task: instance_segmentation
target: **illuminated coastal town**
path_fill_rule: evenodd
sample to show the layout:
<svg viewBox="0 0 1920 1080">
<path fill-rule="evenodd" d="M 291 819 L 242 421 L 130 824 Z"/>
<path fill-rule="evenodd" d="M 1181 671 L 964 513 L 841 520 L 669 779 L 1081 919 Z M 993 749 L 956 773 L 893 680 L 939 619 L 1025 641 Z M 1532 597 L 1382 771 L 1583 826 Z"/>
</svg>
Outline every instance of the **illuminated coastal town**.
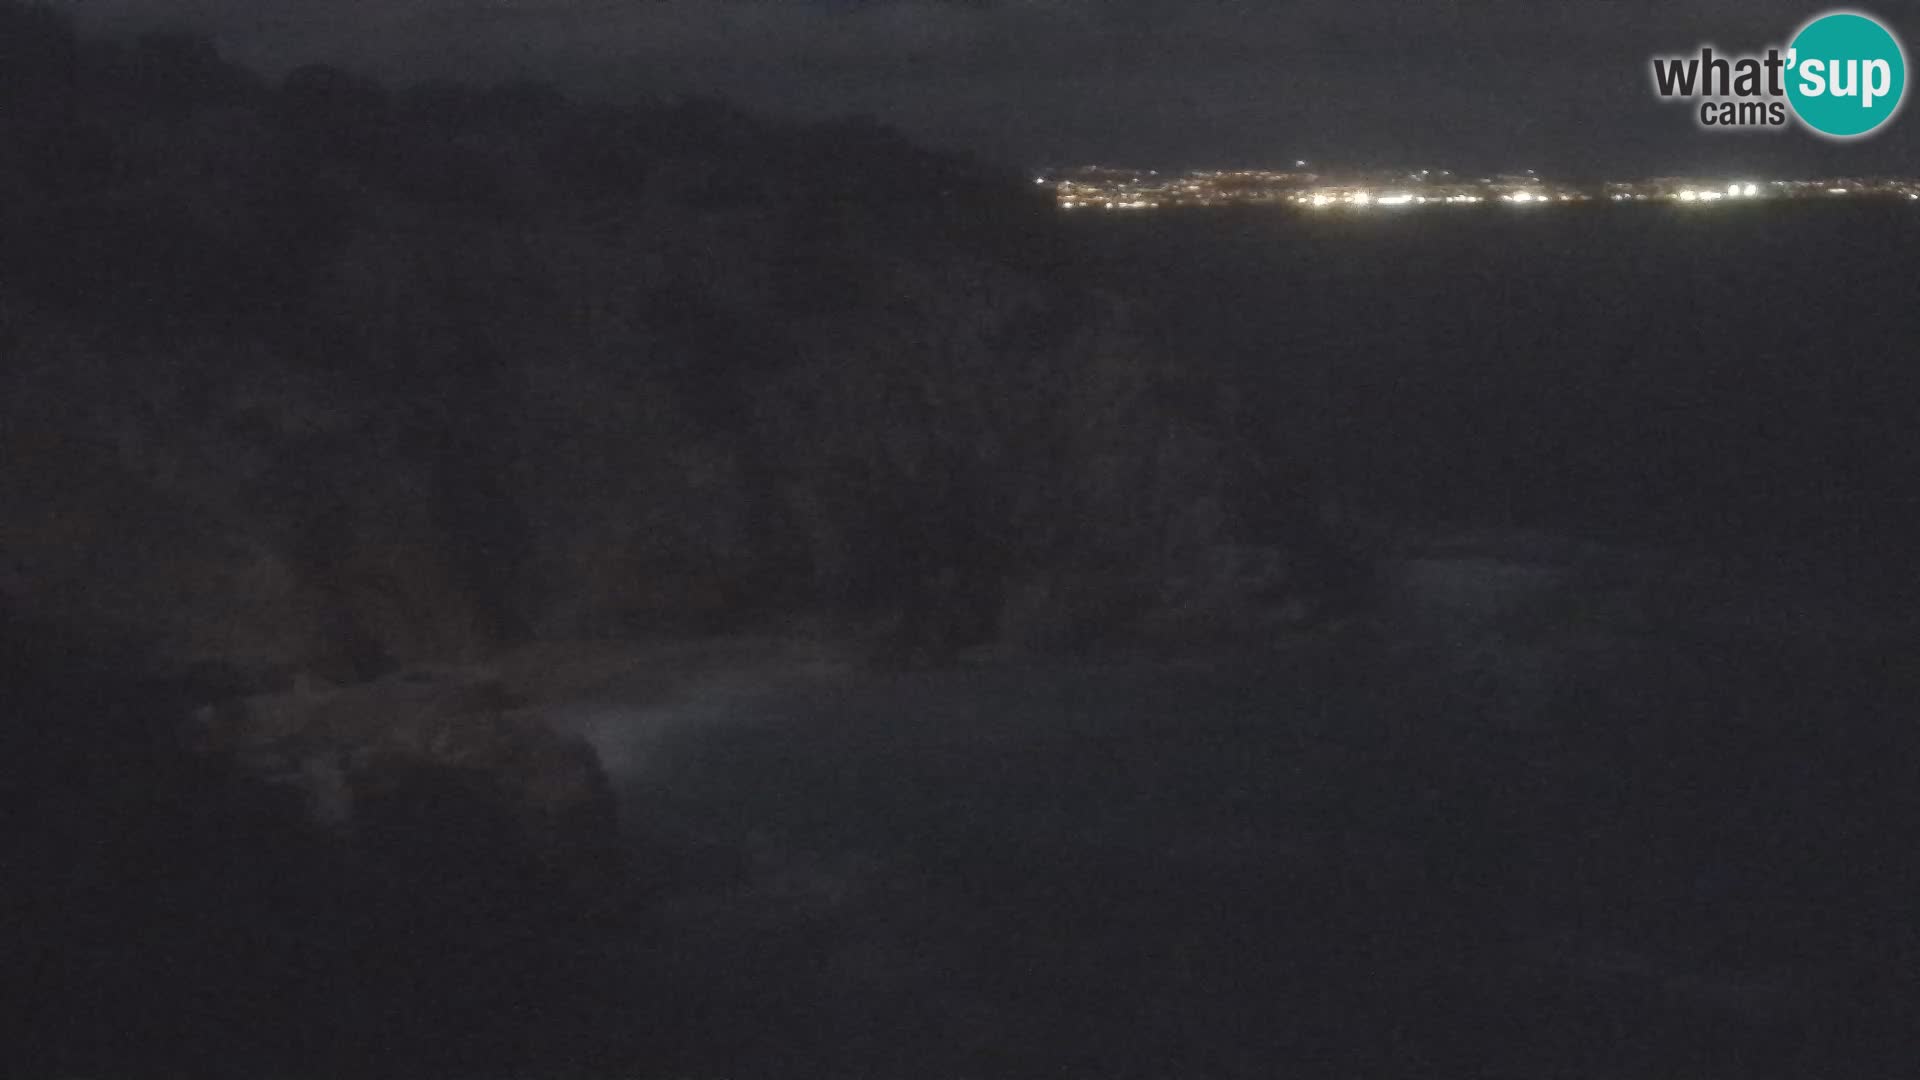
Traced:
<svg viewBox="0 0 1920 1080">
<path fill-rule="evenodd" d="M 1167 208 L 1245 205 L 1276 205 L 1316 210 L 1365 210 L 1378 207 L 1451 206 L 1491 203 L 1521 205 L 1604 202 L 1658 202 L 1696 204 L 1759 200 L 1903 199 L 1920 203 L 1920 178 L 1851 178 L 1783 180 L 1741 176 L 1669 177 L 1581 184 L 1550 180 L 1531 173 L 1466 176 L 1446 170 L 1358 173 L 1341 176 L 1296 169 L 1165 172 L 1089 166 L 1042 174 L 1035 182 L 1053 187 L 1059 206 L 1067 210 L 1141 211 Z"/>
</svg>

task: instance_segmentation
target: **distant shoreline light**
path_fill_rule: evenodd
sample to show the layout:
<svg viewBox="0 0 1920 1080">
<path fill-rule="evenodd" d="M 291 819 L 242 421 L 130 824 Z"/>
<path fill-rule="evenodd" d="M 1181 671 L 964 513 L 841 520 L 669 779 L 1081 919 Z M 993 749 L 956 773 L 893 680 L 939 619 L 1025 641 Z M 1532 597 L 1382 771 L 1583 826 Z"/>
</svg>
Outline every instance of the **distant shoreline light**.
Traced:
<svg viewBox="0 0 1920 1080">
<path fill-rule="evenodd" d="M 1546 204 L 1619 203 L 1667 203 L 1692 206 L 1717 203 L 1855 196 L 1920 200 L 1920 178 L 1770 180 L 1667 178 L 1574 185 L 1549 181 L 1533 173 L 1456 179 L 1451 172 L 1426 169 L 1415 172 L 1360 175 L 1338 182 L 1307 173 L 1252 170 L 1171 174 L 1090 167 L 1035 179 L 1040 185 L 1053 184 L 1057 204 L 1065 210 L 1094 209 L 1127 211 L 1245 205 L 1284 205 L 1320 211 L 1341 210 L 1366 211 L 1495 202 L 1528 209 Z"/>
</svg>

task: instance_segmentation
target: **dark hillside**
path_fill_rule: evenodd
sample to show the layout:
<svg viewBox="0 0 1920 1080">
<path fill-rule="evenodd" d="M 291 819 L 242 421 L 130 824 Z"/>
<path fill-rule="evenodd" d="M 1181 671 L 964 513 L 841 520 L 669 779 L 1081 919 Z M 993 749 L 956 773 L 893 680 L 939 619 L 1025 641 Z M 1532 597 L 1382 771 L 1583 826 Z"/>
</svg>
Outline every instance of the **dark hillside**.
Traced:
<svg viewBox="0 0 1920 1080">
<path fill-rule="evenodd" d="M 304 674 L 346 683 L 419 661 L 475 658 L 515 639 L 721 631 L 787 612 L 822 613 L 935 655 L 1003 634 L 1085 620 L 1074 610 L 1150 611 L 1219 544 L 1276 542 L 1235 533 L 1224 447 L 1191 373 L 1164 362 L 1113 298 L 1065 273 L 1074 251 L 1029 183 L 976 163 L 922 150 L 869 121 L 780 126 L 706 99 L 629 107 L 577 103 L 542 85 L 383 87 L 337 69 L 305 67 L 269 85 L 182 36 L 90 41 L 36 7 L 0 7 L 9 56 L 0 160 L 0 315 L 10 357 L 3 396 L 6 593 L 38 617 L 140 637 L 175 662 L 228 664 L 257 685 Z"/>
<path fill-rule="evenodd" d="M 649 1059 L 646 1003 L 605 989 L 634 927 L 607 919 L 668 873 L 615 836 L 611 788 L 589 749 L 475 665 L 518 643 L 703 635 L 793 619 L 905 662 L 939 662 L 982 642 L 1069 647 L 1164 609 L 1204 615 L 1219 547 L 1285 544 L 1237 525 L 1228 453 L 1188 374 L 1160 359 L 1113 297 L 1062 272 L 1076 256 L 1027 181 L 924 150 L 869 122 L 783 127 L 705 99 L 628 107 L 573 102 L 543 85 L 385 87 L 327 67 L 262 81 L 188 36 L 86 39 L 41 7 L 0 2 L 0 798 L 7 823 L 0 961 L 9 983 L 0 1071 L 19 1076 L 486 1076 Z M 1298 563 L 1278 591 L 1312 592 L 1314 564 Z"/>
</svg>

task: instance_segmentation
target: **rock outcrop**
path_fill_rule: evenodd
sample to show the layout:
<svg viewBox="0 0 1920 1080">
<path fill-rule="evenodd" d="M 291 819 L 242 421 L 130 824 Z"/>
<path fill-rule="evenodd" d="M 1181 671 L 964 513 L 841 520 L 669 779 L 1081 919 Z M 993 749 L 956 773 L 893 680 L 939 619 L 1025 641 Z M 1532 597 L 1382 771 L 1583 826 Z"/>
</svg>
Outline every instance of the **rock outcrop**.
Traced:
<svg viewBox="0 0 1920 1080">
<path fill-rule="evenodd" d="M 484 815 L 504 858 L 532 857 L 530 869 L 559 886 L 585 894 L 614 888 L 621 873 L 613 794 L 592 749 L 581 739 L 557 733 L 495 678 L 467 669 L 412 670 L 358 686 L 299 689 L 202 708 L 191 731 L 201 750 L 228 758 L 244 774 L 300 792 L 311 823 L 355 845 L 391 842 L 381 831 L 410 825 L 395 818 L 407 808 L 441 808 Z"/>
<path fill-rule="evenodd" d="M 351 684 L 424 664 L 472 663 L 523 640 L 716 633 L 800 612 L 900 630 L 903 652 L 939 658 L 995 638 L 1011 623 L 1074 624 L 1036 639 L 1093 633 L 1198 573 L 1222 544 L 1273 543 L 1247 495 L 1274 485 L 1244 480 L 1208 373 L 1166 354 L 1075 247 L 1034 185 L 979 163 L 925 151 L 873 124 L 785 125 L 706 103 L 591 106 L 528 88 L 386 90 L 337 71 L 305 68 L 272 85 L 178 41 L 96 42 L 0 0 L 0 37 L 33 61 L 0 112 L 0 353 L 0 590 L 28 613 L 141 641 L 167 663 L 226 665 L 258 692 L 307 676 Z M 1081 596 L 1095 582 L 1113 582 L 1126 596 Z"/>
</svg>

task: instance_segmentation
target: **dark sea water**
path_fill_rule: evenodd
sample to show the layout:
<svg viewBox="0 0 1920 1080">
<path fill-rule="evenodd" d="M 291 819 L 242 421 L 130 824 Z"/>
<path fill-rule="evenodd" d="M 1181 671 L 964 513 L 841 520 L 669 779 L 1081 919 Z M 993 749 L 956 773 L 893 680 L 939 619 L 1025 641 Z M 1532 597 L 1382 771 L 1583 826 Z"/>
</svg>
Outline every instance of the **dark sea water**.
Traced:
<svg viewBox="0 0 1920 1080">
<path fill-rule="evenodd" d="M 1915 1050 L 1915 853 L 1914 738 L 1876 653 L 1809 649 L 1730 636 L 1686 644 L 1650 636 L 1573 665 L 1512 649 L 1501 659 L 1303 656 L 1195 666 L 1105 665 L 925 674 L 734 703 L 732 721 L 669 742 L 656 780 L 626 788 L 629 809 L 713 873 L 711 885 L 678 898 L 659 940 L 636 949 L 634 970 L 659 980 L 659 1004 L 635 1019 L 682 1074 L 715 1076 L 1168 1077 L 1895 1077 Z"/>
<path fill-rule="evenodd" d="M 659 985 L 649 1053 L 693 1076 L 1008 1077 L 1862 1078 L 1904 1076 L 1920 1047 L 1920 665 L 1914 665 L 1913 556 L 1920 488 L 1920 207 L 1888 206 L 1500 210 L 1313 218 L 1253 211 L 1077 221 L 1108 282 L 1164 302 L 1148 325 L 1212 391 L 1240 404 L 1243 449 L 1311 462 L 1334 504 L 1407 542 L 1383 549 L 1373 635 L 1170 660 L 1046 662 L 895 675 L 730 697 L 692 692 L 642 769 L 615 751 L 626 810 L 655 865 L 676 867 L 658 940 L 638 944 L 634 969 Z"/>
<path fill-rule="evenodd" d="M 1276 452 L 1290 452 L 1322 470 L 1339 497 L 1403 519 L 1542 527 L 1711 547 L 1783 545 L 1860 553 L 1914 539 L 1920 494 L 1920 202 L 1689 207 L 1492 207 L 1330 214 L 1251 210 L 1073 218 L 1113 279 L 1160 300 L 1162 340 L 1246 404 Z"/>
</svg>

